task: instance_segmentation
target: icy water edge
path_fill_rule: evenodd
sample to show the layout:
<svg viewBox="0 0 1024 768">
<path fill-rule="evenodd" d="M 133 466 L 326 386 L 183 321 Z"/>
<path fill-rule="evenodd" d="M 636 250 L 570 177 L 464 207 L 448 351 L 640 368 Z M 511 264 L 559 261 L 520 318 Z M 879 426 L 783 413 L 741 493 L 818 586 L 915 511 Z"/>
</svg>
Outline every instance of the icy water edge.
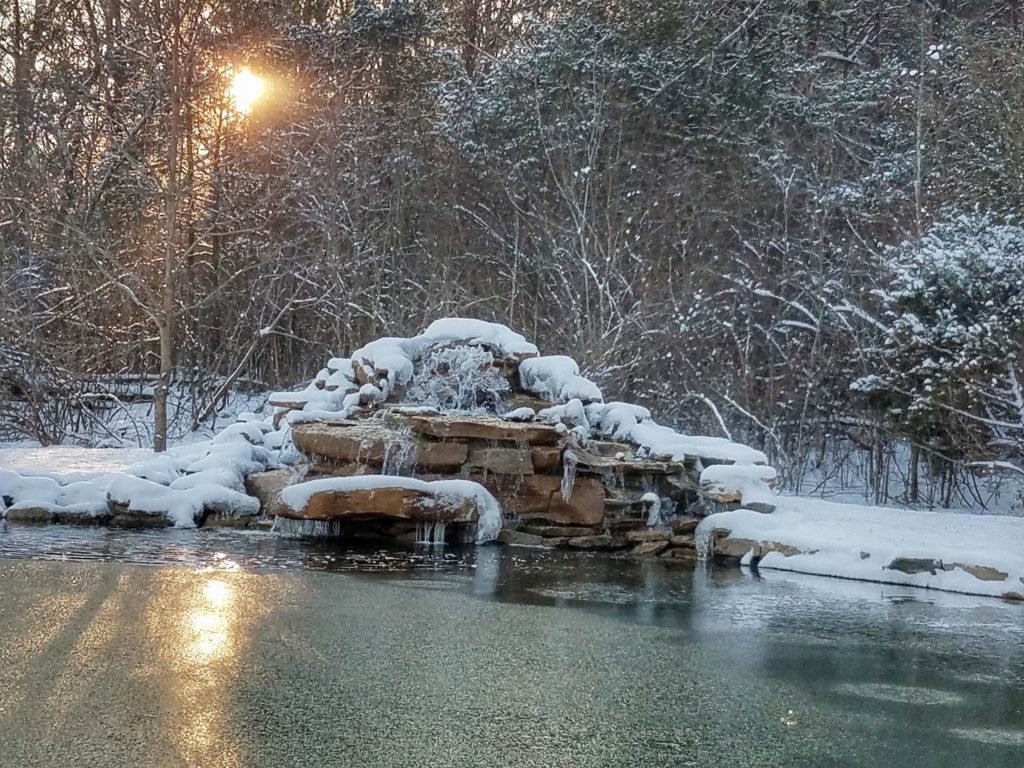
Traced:
<svg viewBox="0 0 1024 768">
<path fill-rule="evenodd" d="M 505 548 L 354 550 L 333 542 L 288 540 L 265 533 L 214 530 L 138 532 L 66 527 L 0 528 L 0 765 L 409 766 L 439 765 L 578 766 L 1024 766 L 1024 611 L 998 601 L 786 575 L 683 568 L 597 555 Z"/>
</svg>

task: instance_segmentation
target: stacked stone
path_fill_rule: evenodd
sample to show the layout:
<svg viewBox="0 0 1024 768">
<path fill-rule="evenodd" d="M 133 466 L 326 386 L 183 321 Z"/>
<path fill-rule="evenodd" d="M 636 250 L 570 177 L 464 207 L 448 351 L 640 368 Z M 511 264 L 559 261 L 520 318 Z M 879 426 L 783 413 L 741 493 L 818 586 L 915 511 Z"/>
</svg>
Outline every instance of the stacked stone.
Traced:
<svg viewBox="0 0 1024 768">
<path fill-rule="evenodd" d="M 423 480 L 462 478 L 480 483 L 500 501 L 509 525 L 499 539 L 510 544 L 609 550 L 635 549 L 639 554 L 694 552 L 691 535 L 697 518 L 676 516 L 671 520 L 679 530 L 649 531 L 648 526 L 652 494 L 684 510 L 697 499 L 692 468 L 684 464 L 638 460 L 627 444 L 591 440 L 586 451 L 573 447 L 564 430 L 548 423 L 508 421 L 494 416 L 428 413 L 420 409 L 396 407 L 354 419 L 295 425 L 291 436 L 296 447 L 309 460 L 305 478 L 390 473 L 412 474 Z M 405 539 L 410 529 L 390 522 L 379 531 Z M 349 513 L 339 509 L 338 518 Z"/>
</svg>

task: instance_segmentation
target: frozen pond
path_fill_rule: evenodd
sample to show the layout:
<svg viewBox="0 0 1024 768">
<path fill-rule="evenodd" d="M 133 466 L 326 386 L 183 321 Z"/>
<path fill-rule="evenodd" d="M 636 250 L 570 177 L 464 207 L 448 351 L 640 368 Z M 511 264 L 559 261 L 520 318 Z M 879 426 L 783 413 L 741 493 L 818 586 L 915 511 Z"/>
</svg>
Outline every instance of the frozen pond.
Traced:
<svg viewBox="0 0 1024 768">
<path fill-rule="evenodd" d="M 763 579 L 736 571 L 684 569 L 602 556 L 503 548 L 432 550 L 351 550 L 332 543 L 285 540 L 266 533 L 209 530 L 137 532 L 67 527 L 0 528 L 0 763 L 13 765 L 282 766 L 898 766 L 1019 768 L 1024 750 L 1024 613 L 1021 606 L 985 599 L 774 573 Z"/>
</svg>

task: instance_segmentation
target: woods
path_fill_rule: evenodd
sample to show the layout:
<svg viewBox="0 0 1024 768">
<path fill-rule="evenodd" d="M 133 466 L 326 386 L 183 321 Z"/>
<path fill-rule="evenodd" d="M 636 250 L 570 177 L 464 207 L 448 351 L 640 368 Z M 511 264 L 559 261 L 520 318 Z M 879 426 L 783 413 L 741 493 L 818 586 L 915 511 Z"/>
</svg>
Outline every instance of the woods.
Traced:
<svg viewBox="0 0 1024 768">
<path fill-rule="evenodd" d="M 787 487 L 810 491 L 821 483 L 869 488 L 875 499 L 952 505 L 988 503 L 976 473 L 1023 466 L 1024 406 L 1021 378 L 1024 230 L 1016 223 L 1024 202 L 1024 64 L 1020 8 L 1017 1 L 591 0 L 252 0 L 231 3 L 201 0 L 8 0 L 0 8 L 0 440 L 23 436 L 47 442 L 81 439 L 97 377 L 132 375 L 155 383 L 156 446 L 201 424 L 240 379 L 267 390 L 312 378 L 324 358 L 382 334 L 410 335 L 440 316 L 475 316 L 516 327 L 544 347 L 572 353 L 605 391 L 654 406 L 683 427 L 763 447 Z M 231 78 L 246 67 L 266 81 L 266 93 L 247 111 L 232 100 Z M 190 392 L 189 413 L 159 417 L 171 388 Z"/>
</svg>

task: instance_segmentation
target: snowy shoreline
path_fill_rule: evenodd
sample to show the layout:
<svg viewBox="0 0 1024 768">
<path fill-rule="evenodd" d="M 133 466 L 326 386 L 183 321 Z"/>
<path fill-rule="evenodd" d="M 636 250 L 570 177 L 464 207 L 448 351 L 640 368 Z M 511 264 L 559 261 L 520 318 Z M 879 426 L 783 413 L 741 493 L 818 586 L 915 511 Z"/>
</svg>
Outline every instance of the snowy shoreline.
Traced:
<svg viewBox="0 0 1024 768">
<path fill-rule="evenodd" d="M 921 511 L 828 502 L 807 498 L 774 496 L 756 501 L 776 507 L 770 514 L 745 508 L 713 514 L 697 527 L 698 543 L 707 556 L 740 560 L 741 564 L 767 569 L 1024 601 L 1024 519 L 1016 517 Z"/>
</svg>

